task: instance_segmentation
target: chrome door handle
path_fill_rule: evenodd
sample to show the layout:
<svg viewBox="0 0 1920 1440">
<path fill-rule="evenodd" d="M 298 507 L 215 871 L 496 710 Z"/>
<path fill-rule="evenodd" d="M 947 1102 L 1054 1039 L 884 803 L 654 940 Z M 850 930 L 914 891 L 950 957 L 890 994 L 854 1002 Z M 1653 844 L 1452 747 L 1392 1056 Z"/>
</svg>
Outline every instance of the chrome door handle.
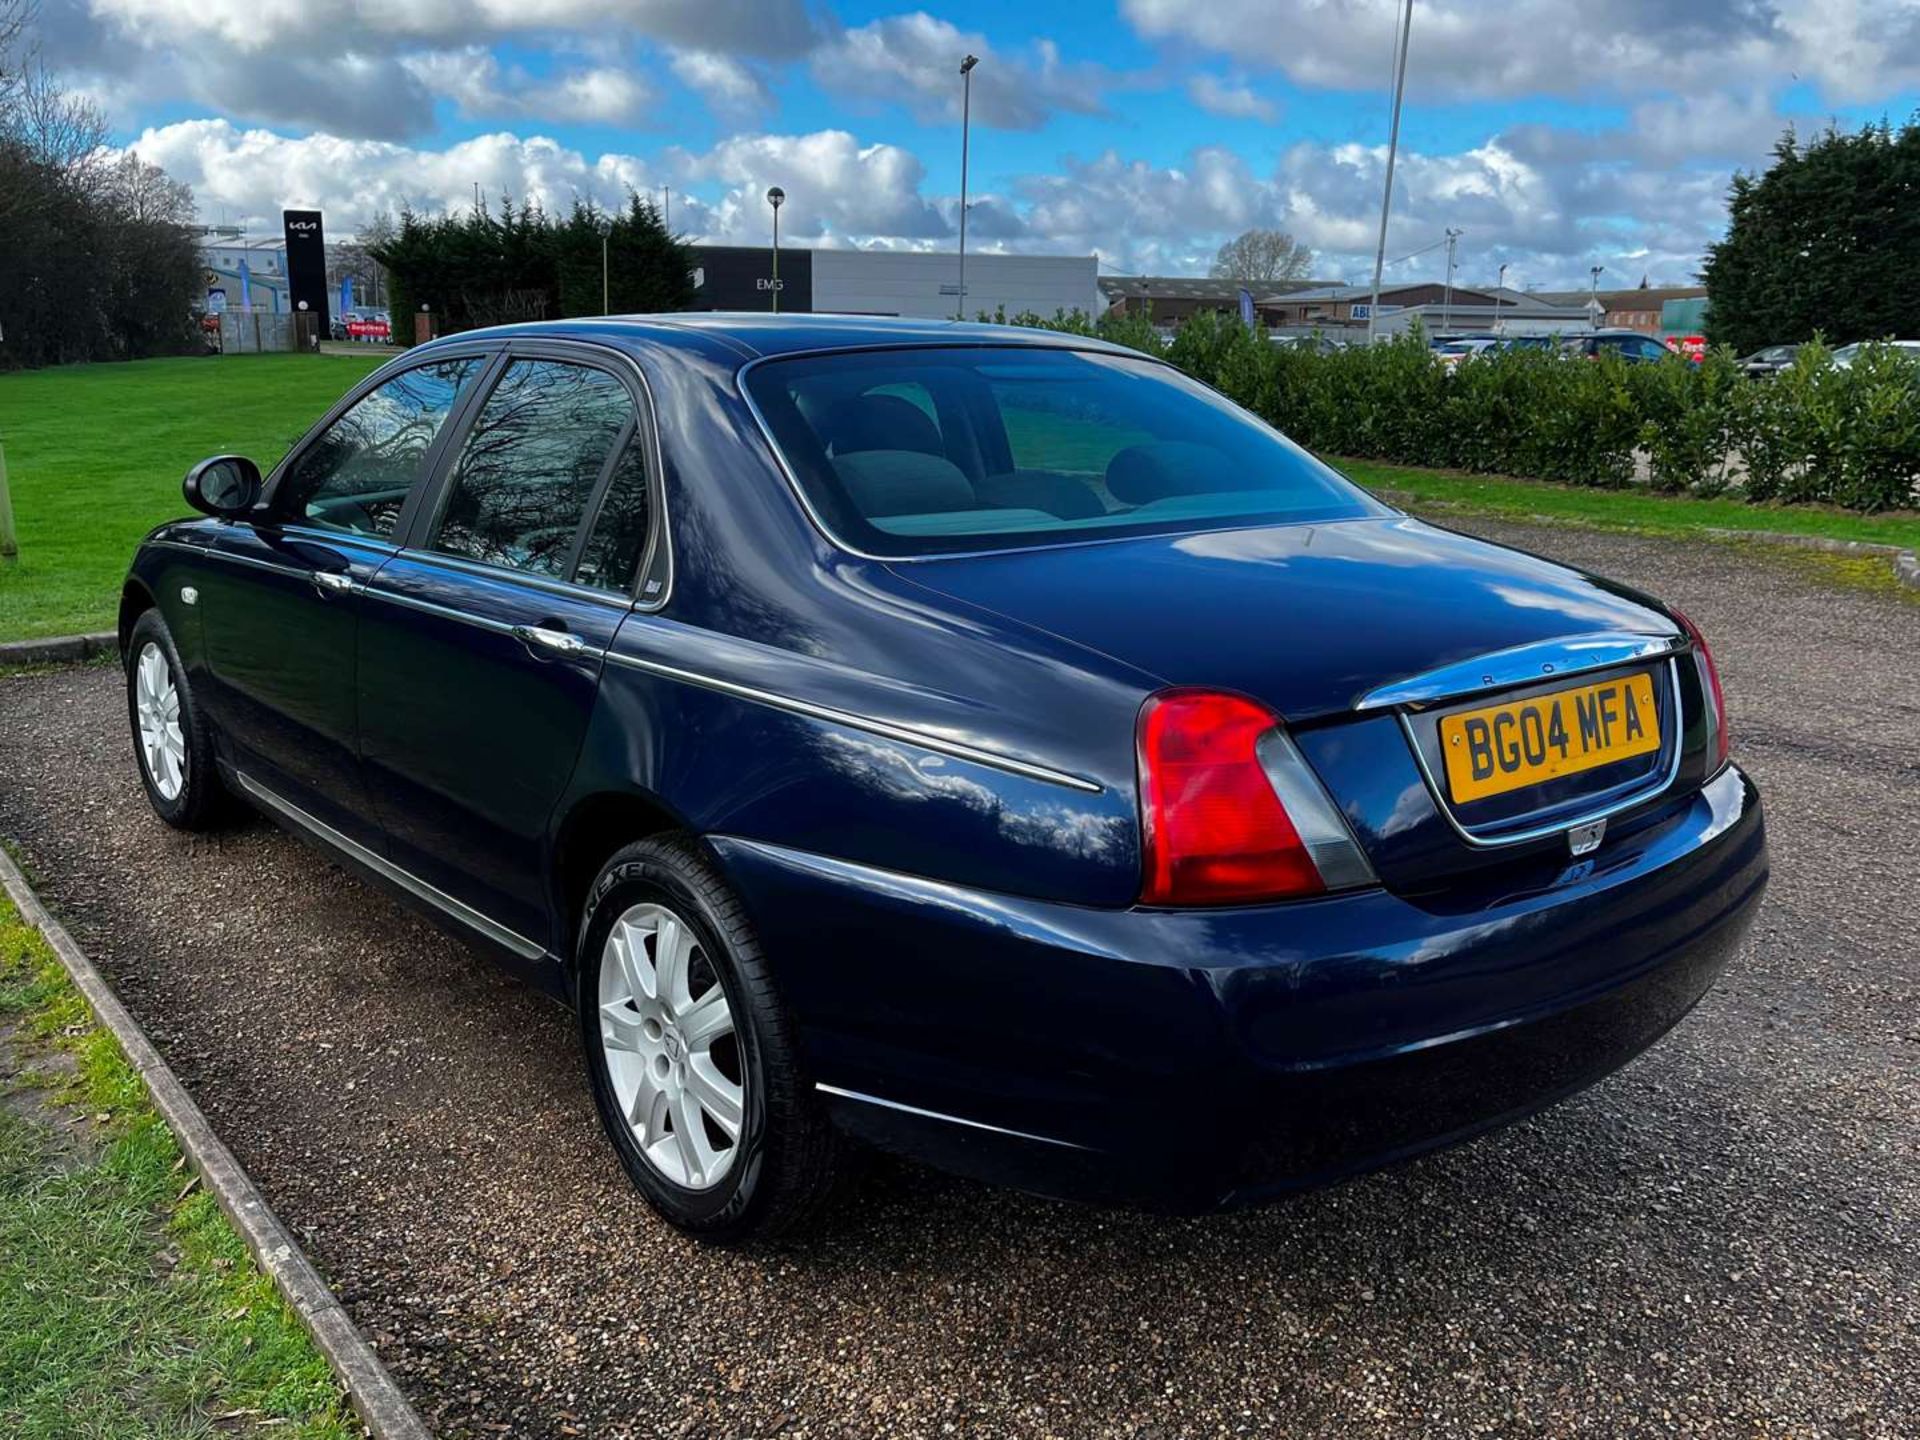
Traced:
<svg viewBox="0 0 1920 1440">
<path fill-rule="evenodd" d="M 544 649 L 560 655 L 573 656 L 589 648 L 584 640 L 565 631 L 525 625 L 514 625 L 511 631 L 514 637 L 526 644 Z"/>
<path fill-rule="evenodd" d="M 349 573 L 316 571 L 311 574 L 312 584 L 324 595 L 345 595 L 353 589 L 355 581 Z"/>
</svg>

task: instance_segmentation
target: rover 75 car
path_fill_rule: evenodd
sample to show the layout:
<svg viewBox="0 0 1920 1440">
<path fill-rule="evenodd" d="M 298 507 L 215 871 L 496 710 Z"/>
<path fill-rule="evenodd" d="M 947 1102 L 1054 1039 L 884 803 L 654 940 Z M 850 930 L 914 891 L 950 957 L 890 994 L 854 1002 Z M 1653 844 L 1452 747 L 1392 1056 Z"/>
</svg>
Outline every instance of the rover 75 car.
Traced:
<svg viewBox="0 0 1920 1440">
<path fill-rule="evenodd" d="M 1166 364 L 1097 340 L 1000 326 L 808 316 L 703 315 L 548 322 L 454 336 L 409 350 L 356 386 L 264 475 L 247 457 L 214 456 L 183 481 L 197 517 L 156 528 L 133 558 L 119 619 L 139 776 L 161 820 L 192 830 L 244 802 L 388 889 L 576 1010 L 590 1094 L 624 1170 L 669 1221 L 711 1239 L 769 1234 L 809 1215 L 852 1139 L 1047 1194 L 1190 1211 L 1243 1204 L 1412 1156 L 1530 1113 L 1623 1065 L 1689 1011 L 1736 948 L 1768 875 L 1760 800 L 1728 755 L 1728 720 L 1709 644 L 1682 613 L 1624 586 L 1420 521 L 1377 501 L 1256 418 Z"/>
</svg>

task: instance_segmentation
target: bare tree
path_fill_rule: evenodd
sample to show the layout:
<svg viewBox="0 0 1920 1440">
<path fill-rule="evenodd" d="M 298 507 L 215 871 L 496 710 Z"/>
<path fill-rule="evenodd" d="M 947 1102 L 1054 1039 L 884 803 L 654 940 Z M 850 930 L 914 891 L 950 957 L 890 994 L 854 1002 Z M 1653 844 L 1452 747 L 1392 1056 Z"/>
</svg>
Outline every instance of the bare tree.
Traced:
<svg viewBox="0 0 1920 1440">
<path fill-rule="evenodd" d="M 35 42 L 36 0 L 0 0 L 0 330 L 6 337 L 0 368 L 177 352 L 195 343 L 190 309 L 205 287 L 194 234 L 192 192 L 137 156 L 108 150 L 105 119 L 91 101 L 67 91 L 42 63 Z"/>
<path fill-rule="evenodd" d="M 1212 278 L 1265 282 L 1300 279 L 1307 276 L 1314 260 L 1313 252 L 1284 231 L 1252 228 L 1220 246 L 1210 270 Z"/>
<path fill-rule="evenodd" d="M 123 222 L 141 225 L 191 227 L 196 219 L 195 201 L 190 187 L 130 151 L 103 170 L 105 196 Z"/>
<path fill-rule="evenodd" d="M 0 0 L 0 130 L 4 130 L 13 111 L 14 98 L 22 81 L 29 57 L 29 48 L 26 42 L 29 22 L 34 13 L 33 0 Z"/>
</svg>

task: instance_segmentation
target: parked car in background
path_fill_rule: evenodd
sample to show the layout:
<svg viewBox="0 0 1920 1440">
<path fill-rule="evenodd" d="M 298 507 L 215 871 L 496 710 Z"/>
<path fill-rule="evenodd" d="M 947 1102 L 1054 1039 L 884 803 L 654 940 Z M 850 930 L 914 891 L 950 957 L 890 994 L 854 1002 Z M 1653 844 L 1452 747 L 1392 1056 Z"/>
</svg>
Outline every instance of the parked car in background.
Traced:
<svg viewBox="0 0 1920 1440">
<path fill-rule="evenodd" d="M 1877 345 L 1904 352 L 1920 360 L 1920 340 L 1887 339 L 1876 341 L 1860 341 L 1839 347 L 1832 352 L 1832 363 L 1839 368 L 1849 368 L 1863 351 L 1871 345 Z"/>
<path fill-rule="evenodd" d="M 821 1204 L 847 1136 L 1037 1192 L 1194 1210 L 1240 1205 L 1452 1144 L 1573 1094 L 1652 1044 L 1706 992 L 1752 920 L 1769 870 L 1759 795 L 1729 757 L 1726 706 L 1706 639 L 1680 612 L 1622 585 L 1421 522 L 1374 499 L 1250 414 L 1166 364 L 1097 340 L 996 326 L 849 317 L 690 314 L 544 323 L 462 334 L 409 350 L 350 391 L 265 477 L 243 456 L 214 456 L 183 482 L 198 518 L 159 526 L 134 555 L 118 619 L 137 772 L 159 818 L 195 830 L 240 799 L 501 960 L 576 1011 L 587 1079 L 609 1140 L 634 1183 L 669 1221 L 705 1238 L 745 1238 L 799 1223 Z"/>
<path fill-rule="evenodd" d="M 1434 351 L 1443 365 L 1452 368 L 1468 358 L 1492 352 L 1500 345 L 1500 338 L 1491 334 L 1456 338 L 1437 346 Z"/>
<path fill-rule="evenodd" d="M 1497 339 L 1492 349 L 1496 352 L 1502 352 L 1526 350 L 1543 351 L 1557 351 L 1560 347 L 1560 336 L 1552 334 L 1533 334 L 1527 335 L 1503 336 Z"/>
<path fill-rule="evenodd" d="M 1764 348 L 1740 359 L 1737 363 L 1747 376 L 1755 379 L 1770 378 L 1792 365 L 1801 347 L 1798 343 L 1777 345 Z"/>
<path fill-rule="evenodd" d="M 1324 334 L 1317 333 L 1310 335 L 1274 335 L 1269 337 L 1270 343 L 1282 349 L 1299 349 L 1321 354 L 1330 354 L 1347 347 L 1345 343 Z"/>
<path fill-rule="evenodd" d="M 1605 355 L 1613 355 L 1629 363 L 1653 363 L 1671 357 L 1676 351 L 1656 338 L 1634 330 L 1602 330 L 1588 333 L 1578 333 L 1562 338 L 1563 353 L 1574 357 L 1592 359 Z"/>
</svg>

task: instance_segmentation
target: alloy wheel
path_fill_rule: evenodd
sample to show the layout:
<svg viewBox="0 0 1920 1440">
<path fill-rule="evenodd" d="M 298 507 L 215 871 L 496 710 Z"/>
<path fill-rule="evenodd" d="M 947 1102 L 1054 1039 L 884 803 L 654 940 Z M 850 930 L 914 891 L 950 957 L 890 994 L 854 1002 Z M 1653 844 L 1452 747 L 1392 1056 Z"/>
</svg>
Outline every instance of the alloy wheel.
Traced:
<svg viewBox="0 0 1920 1440">
<path fill-rule="evenodd" d="M 167 659 L 159 645 L 149 640 L 140 651 L 135 665 L 135 702 L 143 764 L 154 787 L 166 801 L 177 800 L 185 787 L 187 776 L 187 750 L 181 722 L 180 694 Z"/>
<path fill-rule="evenodd" d="M 643 1157 L 665 1180 L 689 1190 L 711 1190 L 726 1178 L 736 1159 L 745 1111 L 745 1074 L 733 1014 L 717 972 L 692 926 L 664 905 L 645 903 L 630 906 L 613 924 L 603 947 L 598 988 L 599 1030 L 615 1101 Z"/>
</svg>

